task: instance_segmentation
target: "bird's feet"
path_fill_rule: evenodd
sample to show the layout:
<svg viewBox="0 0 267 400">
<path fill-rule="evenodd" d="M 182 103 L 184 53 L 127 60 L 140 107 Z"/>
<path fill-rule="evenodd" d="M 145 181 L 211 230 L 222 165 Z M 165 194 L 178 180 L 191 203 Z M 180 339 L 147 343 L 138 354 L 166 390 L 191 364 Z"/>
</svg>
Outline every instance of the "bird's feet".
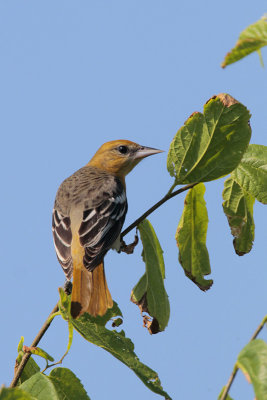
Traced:
<svg viewBox="0 0 267 400">
<path fill-rule="evenodd" d="M 66 279 L 64 285 L 64 292 L 68 295 L 70 295 L 72 292 L 72 282 L 70 280 Z"/>
<path fill-rule="evenodd" d="M 139 239 L 137 234 L 135 234 L 135 238 L 133 243 L 127 245 L 123 240 L 121 240 L 120 251 L 121 252 L 125 252 L 127 254 L 133 254 L 135 248 L 138 243 Z"/>
</svg>

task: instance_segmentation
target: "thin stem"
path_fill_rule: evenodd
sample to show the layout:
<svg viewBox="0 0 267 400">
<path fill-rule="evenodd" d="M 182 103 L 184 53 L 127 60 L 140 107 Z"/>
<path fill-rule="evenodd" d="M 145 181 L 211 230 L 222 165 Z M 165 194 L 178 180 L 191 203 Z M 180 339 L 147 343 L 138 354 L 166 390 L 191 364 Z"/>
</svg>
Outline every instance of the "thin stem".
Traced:
<svg viewBox="0 0 267 400">
<path fill-rule="evenodd" d="M 121 233 L 121 238 L 122 238 L 138 225 L 153 212 L 163 204 L 170 199 L 183 192 L 190 189 L 196 185 L 198 183 L 192 183 L 177 190 L 173 192 L 171 190 L 175 186 L 172 186 L 169 192 L 159 201 L 149 209 L 141 216 L 136 220 Z"/>
<path fill-rule="evenodd" d="M 232 372 L 226 385 L 222 394 L 220 398 L 220 400 L 226 400 L 227 396 L 228 393 L 234 380 L 236 375 L 239 368 L 238 368 L 237 364 L 235 364 Z M 257 337 L 263 328 L 265 324 L 267 321 L 267 316 L 265 316 L 261 323 L 259 325 L 254 333 L 251 338 L 249 342 L 250 342 L 257 338 Z"/>
<path fill-rule="evenodd" d="M 167 194 L 171 194 L 176 186 L 177 186 L 175 181 L 173 184 L 167 193 Z"/>
<path fill-rule="evenodd" d="M 220 400 L 225 400 L 232 384 L 235 377 L 237 373 L 238 369 L 237 365 L 235 363 L 233 370 L 225 387 L 221 397 Z"/>
<path fill-rule="evenodd" d="M 254 340 L 258 335 L 263 328 L 265 324 L 267 321 L 267 314 L 263 319 L 262 321 L 252 336 L 250 340 L 250 342 Z"/>
<path fill-rule="evenodd" d="M 47 369 L 52 367 L 53 366 L 60 364 L 62 364 L 63 360 L 67 355 L 71 347 L 73 338 L 73 326 L 71 322 L 69 320 L 68 324 L 69 332 L 69 338 L 66 352 L 63 355 L 59 361 L 49 365 L 47 361 L 47 363 L 46 367 L 40 372 L 44 373 Z"/>
<path fill-rule="evenodd" d="M 48 319 L 45 322 L 42 327 L 33 341 L 31 345 L 32 347 L 36 347 L 45 333 L 46 331 L 49 327 L 52 321 L 50 317 L 52 316 L 50 315 L 57 313 L 58 309 L 58 305 L 56 305 L 53 309 L 49 315 Z M 14 377 L 10 385 L 10 387 L 15 387 L 28 361 L 31 356 L 31 353 L 25 353 L 23 356 L 21 361 L 18 367 L 15 371 Z"/>
</svg>

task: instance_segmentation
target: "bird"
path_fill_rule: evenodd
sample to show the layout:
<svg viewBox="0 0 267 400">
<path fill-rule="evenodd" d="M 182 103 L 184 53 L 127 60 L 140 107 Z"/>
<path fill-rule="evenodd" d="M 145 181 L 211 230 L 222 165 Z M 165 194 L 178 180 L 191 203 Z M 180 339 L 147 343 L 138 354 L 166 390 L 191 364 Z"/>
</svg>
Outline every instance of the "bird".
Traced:
<svg viewBox="0 0 267 400">
<path fill-rule="evenodd" d="M 120 235 L 128 207 L 127 203 L 125 177 L 142 159 L 163 151 L 154 148 L 143 146 L 128 140 L 113 140 L 103 144 L 88 163 L 62 182 L 58 189 L 55 200 L 52 217 L 52 232 L 57 258 L 62 267 L 68 283 L 73 277 L 71 300 L 70 314 L 74 320 L 86 312 L 94 317 L 103 316 L 114 304 L 106 281 L 104 267 L 104 257 L 111 248 L 120 251 Z"/>
</svg>

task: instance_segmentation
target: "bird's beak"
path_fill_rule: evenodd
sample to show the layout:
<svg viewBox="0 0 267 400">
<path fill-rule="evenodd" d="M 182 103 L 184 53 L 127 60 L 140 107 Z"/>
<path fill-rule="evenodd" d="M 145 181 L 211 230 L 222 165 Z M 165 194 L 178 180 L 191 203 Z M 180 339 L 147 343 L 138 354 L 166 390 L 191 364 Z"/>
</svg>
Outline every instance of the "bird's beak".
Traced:
<svg viewBox="0 0 267 400">
<path fill-rule="evenodd" d="M 137 159 L 141 159 L 151 155 L 163 152 L 163 150 L 161 150 L 149 147 L 141 146 L 140 147 L 136 152 L 134 158 Z"/>
</svg>

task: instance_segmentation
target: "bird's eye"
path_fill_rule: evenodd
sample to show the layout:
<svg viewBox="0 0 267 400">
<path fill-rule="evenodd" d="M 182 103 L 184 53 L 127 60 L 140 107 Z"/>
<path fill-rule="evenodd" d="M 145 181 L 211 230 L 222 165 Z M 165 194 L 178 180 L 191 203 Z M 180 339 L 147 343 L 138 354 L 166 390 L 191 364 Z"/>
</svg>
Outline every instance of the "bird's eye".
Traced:
<svg viewBox="0 0 267 400">
<path fill-rule="evenodd" d="M 118 147 L 118 151 L 122 154 L 127 154 L 129 150 L 127 146 L 122 146 L 124 145 Z"/>
</svg>

